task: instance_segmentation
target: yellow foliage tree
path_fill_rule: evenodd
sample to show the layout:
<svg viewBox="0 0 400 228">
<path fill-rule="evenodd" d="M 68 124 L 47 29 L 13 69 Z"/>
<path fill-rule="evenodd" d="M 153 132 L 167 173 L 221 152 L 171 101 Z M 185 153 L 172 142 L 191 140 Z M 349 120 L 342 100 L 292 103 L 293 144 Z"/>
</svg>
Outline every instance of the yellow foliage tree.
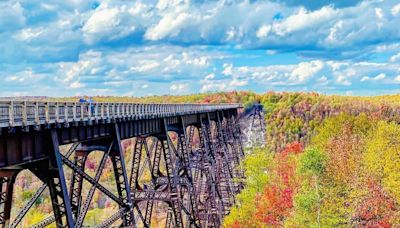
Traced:
<svg viewBox="0 0 400 228">
<path fill-rule="evenodd" d="M 384 121 L 380 121 L 373 132 L 367 145 L 367 149 L 364 155 L 364 163 L 366 168 L 369 172 L 371 177 L 381 183 L 385 191 L 386 191 L 400 203 L 400 126 L 395 123 L 388 123 Z"/>
</svg>

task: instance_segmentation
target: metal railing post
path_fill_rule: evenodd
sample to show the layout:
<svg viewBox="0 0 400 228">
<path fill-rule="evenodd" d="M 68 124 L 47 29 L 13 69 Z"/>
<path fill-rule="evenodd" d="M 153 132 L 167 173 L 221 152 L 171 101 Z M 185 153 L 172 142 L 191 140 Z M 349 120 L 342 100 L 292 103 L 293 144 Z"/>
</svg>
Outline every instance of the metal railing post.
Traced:
<svg viewBox="0 0 400 228">
<path fill-rule="evenodd" d="M 24 127 L 27 126 L 27 102 L 25 101 L 23 102 L 22 115 L 22 124 Z"/>
<path fill-rule="evenodd" d="M 73 107 L 73 121 L 76 121 L 76 116 L 77 106 L 76 102 L 74 102 Z"/>
<path fill-rule="evenodd" d="M 69 120 L 68 119 L 68 103 L 65 103 L 64 106 L 64 124 L 68 124 Z"/>
<path fill-rule="evenodd" d="M 9 123 L 10 127 L 13 127 L 14 123 L 14 111 L 13 102 L 12 100 L 9 104 Z"/>
<path fill-rule="evenodd" d="M 55 119 L 56 123 L 59 123 L 59 105 L 57 101 L 55 108 Z"/>
<path fill-rule="evenodd" d="M 39 126 L 40 124 L 39 109 L 39 102 L 35 101 L 37 102 L 34 102 L 34 108 L 35 106 L 34 113 L 34 121 L 36 126 Z"/>
</svg>

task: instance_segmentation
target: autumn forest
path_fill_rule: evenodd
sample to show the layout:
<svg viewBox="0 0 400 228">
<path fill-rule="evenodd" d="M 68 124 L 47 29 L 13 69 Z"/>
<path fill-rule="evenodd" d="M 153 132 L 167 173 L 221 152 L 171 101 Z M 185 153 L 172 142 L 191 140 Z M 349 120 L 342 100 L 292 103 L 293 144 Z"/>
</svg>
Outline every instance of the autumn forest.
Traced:
<svg viewBox="0 0 400 228">
<path fill-rule="evenodd" d="M 377 97 L 350 97 L 326 96 L 310 93 L 269 93 L 258 96 L 264 106 L 266 114 L 267 134 L 266 147 L 248 151 L 248 156 L 244 162 L 246 173 L 246 188 L 239 196 L 239 204 L 225 220 L 225 227 L 396 227 L 400 225 L 400 156 L 399 151 L 400 141 L 399 108 L 396 104 L 397 96 Z"/>
</svg>

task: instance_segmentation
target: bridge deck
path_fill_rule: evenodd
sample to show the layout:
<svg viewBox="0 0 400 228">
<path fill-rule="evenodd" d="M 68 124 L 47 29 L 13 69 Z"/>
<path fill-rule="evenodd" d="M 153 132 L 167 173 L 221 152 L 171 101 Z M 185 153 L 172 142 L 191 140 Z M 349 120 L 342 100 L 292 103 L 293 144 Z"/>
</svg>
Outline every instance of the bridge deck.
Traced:
<svg viewBox="0 0 400 228">
<path fill-rule="evenodd" d="M 210 112 L 218 110 L 236 109 L 242 106 L 239 104 L 151 104 L 129 103 L 98 103 L 62 102 L 42 102 L 20 101 L 0 101 L 0 128 L 24 126 L 31 126 L 56 123 L 63 124 L 75 122 L 94 121 L 101 121 L 109 122 L 114 119 L 119 119 L 130 118 L 134 120 L 160 118 Z"/>
<path fill-rule="evenodd" d="M 228 115 L 236 111 L 240 104 L 149 104 L 127 103 L 105 103 L 55 102 L 8 101 L 0 101 L 0 169 L 21 164 L 33 162 L 47 157 L 52 148 L 47 148 L 49 144 L 48 139 L 49 129 L 55 129 L 59 145 L 63 145 L 76 142 L 102 140 L 111 137 L 115 122 L 118 126 L 120 138 L 124 139 L 161 133 L 163 129 L 164 122 L 172 128 L 183 118 L 186 124 L 199 124 L 199 119 L 207 116 L 214 120 L 217 112 L 223 112 Z"/>
</svg>

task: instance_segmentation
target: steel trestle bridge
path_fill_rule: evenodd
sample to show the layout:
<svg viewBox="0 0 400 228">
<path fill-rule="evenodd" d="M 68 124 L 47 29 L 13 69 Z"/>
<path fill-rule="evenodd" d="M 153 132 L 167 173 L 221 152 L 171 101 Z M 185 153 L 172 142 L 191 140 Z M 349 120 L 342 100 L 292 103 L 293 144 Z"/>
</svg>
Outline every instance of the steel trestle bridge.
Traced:
<svg viewBox="0 0 400 228">
<path fill-rule="evenodd" d="M 123 103 L 92 103 L 11 101 L 0 101 L 0 224 L 4 227 L 17 227 L 45 189 L 49 189 L 53 212 L 41 222 L 32 225 L 32 227 L 43 227 L 55 223 L 57 227 L 84 227 L 87 213 L 92 204 L 95 192 L 99 191 L 118 206 L 114 214 L 110 214 L 107 219 L 99 223 L 96 227 L 151 227 L 152 219 L 160 214 L 157 205 L 161 203 L 165 208 L 165 227 L 220 227 L 224 216 L 229 213 L 229 209 L 235 202 L 235 196 L 242 188 L 243 172 L 240 168 L 240 159 L 244 156 L 238 119 L 238 109 L 242 108 L 240 104 L 145 104 Z M 12 198 L 16 177 L 23 170 L 29 170 L 43 182 L 41 187 L 11 221 Z M 100 180 L 107 162 L 111 162 L 111 168 L 115 181 L 115 191 L 111 190 Z M 89 174 L 86 167 L 89 154 L 95 151 L 100 155 L 93 174 Z M 124 152 L 121 140 L 132 139 L 133 149 L 131 154 Z M 61 152 L 60 146 L 68 147 L 68 151 Z"/>
</svg>

